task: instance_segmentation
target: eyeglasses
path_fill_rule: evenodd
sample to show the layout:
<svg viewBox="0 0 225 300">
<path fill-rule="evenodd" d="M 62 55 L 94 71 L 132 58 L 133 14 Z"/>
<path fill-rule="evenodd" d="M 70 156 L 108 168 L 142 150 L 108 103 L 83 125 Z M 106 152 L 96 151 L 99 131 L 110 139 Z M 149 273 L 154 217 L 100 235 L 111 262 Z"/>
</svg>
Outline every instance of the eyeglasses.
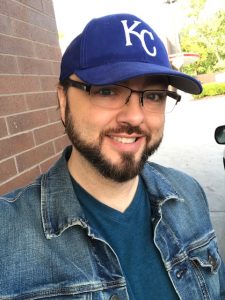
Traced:
<svg viewBox="0 0 225 300">
<path fill-rule="evenodd" d="M 100 86 L 98 85 L 93 85 L 73 80 L 69 78 L 63 82 L 68 85 L 79 89 L 89 93 L 90 99 L 94 105 L 105 108 L 110 109 L 118 109 L 122 107 L 129 102 L 130 97 L 132 93 L 138 93 L 140 96 L 139 101 L 144 110 L 154 113 L 168 113 L 172 111 L 177 103 L 181 100 L 181 96 L 174 91 L 164 90 L 143 90 L 145 91 L 134 90 L 128 87 L 119 84 L 105 85 Z"/>
</svg>

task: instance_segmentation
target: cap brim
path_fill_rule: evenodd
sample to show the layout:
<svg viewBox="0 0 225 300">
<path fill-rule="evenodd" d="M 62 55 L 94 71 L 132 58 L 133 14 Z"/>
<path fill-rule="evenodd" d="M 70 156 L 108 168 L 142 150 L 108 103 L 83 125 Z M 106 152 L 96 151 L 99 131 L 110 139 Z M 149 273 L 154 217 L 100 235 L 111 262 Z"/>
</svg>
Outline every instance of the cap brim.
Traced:
<svg viewBox="0 0 225 300">
<path fill-rule="evenodd" d="M 74 72 L 79 78 L 88 83 L 98 85 L 111 84 L 122 81 L 141 76 L 146 75 L 159 75 L 166 76 L 169 80 L 169 84 L 174 87 L 185 92 L 192 94 L 200 94 L 202 91 L 202 86 L 200 82 L 195 78 L 181 72 L 162 66 L 147 63 L 135 62 L 119 62 L 117 63 L 111 63 L 91 68 L 84 69 L 74 70 Z"/>
</svg>

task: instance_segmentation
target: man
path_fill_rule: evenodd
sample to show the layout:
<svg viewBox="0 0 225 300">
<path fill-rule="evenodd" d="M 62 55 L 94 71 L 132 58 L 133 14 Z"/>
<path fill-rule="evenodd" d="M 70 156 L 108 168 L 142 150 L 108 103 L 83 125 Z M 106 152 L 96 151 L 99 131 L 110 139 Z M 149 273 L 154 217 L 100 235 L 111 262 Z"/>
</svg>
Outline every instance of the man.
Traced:
<svg viewBox="0 0 225 300">
<path fill-rule="evenodd" d="M 167 88 L 171 86 L 196 95 L 203 89 L 196 79 L 171 69 L 163 43 L 150 26 L 137 17 L 129 14 L 118 14 L 95 19 L 89 22 L 82 33 L 71 42 L 62 59 L 58 96 L 61 118 L 72 144 L 53 167 L 29 186 L 2 197 L 0 203 L 1 218 L 0 253 L 0 299 L 131 299 L 136 300 L 153 299 L 214 300 L 225 299 L 225 287 L 224 266 L 218 252 L 215 234 L 210 221 L 206 197 L 198 183 L 190 177 L 178 171 L 147 162 L 148 157 L 158 148 L 162 139 L 165 113 L 171 111 L 180 100 L 180 96 Z"/>
</svg>

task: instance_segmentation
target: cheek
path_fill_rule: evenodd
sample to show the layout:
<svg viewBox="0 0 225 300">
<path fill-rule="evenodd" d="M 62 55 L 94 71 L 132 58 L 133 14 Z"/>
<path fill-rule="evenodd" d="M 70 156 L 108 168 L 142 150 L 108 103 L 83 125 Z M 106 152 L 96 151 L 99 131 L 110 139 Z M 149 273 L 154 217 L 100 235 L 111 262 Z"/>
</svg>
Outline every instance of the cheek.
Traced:
<svg viewBox="0 0 225 300">
<path fill-rule="evenodd" d="M 165 122 L 165 117 L 162 113 L 162 115 L 158 114 L 152 114 L 146 118 L 146 125 L 150 131 L 155 132 L 153 131 L 161 132 L 163 131 Z"/>
<path fill-rule="evenodd" d="M 89 139 L 94 139 L 98 138 L 99 134 L 106 129 L 110 127 L 112 127 L 113 121 L 115 118 L 114 114 L 111 113 L 113 112 L 96 107 L 89 107 L 87 110 L 83 109 L 79 109 L 79 111 L 74 109 L 71 112 L 73 117 L 73 121 L 75 128 L 77 128 L 83 135 L 88 136 Z"/>
<path fill-rule="evenodd" d="M 90 124 L 88 125 L 94 128 L 92 129 L 97 129 L 101 131 L 113 126 L 115 122 L 117 112 L 111 111 L 107 109 L 101 108 L 96 106 L 92 106 L 88 113 L 85 117 L 85 120 L 86 124 Z"/>
</svg>

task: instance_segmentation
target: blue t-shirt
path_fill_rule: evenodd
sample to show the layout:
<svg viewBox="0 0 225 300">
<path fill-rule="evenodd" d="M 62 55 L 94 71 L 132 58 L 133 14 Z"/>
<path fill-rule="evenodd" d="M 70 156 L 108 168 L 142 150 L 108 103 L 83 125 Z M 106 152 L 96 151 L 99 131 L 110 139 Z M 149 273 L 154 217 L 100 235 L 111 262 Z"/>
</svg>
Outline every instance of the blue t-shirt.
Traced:
<svg viewBox="0 0 225 300">
<path fill-rule="evenodd" d="M 72 179 L 74 189 L 77 196 L 84 211 L 86 217 L 90 224 L 110 245 L 114 250 L 118 257 L 127 282 L 128 292 L 130 299 L 135 300 L 157 300 L 161 299 L 172 300 L 179 299 L 167 274 L 158 250 L 153 242 L 153 234 L 152 230 L 150 202 L 143 182 L 140 178 L 137 190 L 134 199 L 128 208 L 122 213 L 100 202 L 94 198 L 77 183 Z"/>
</svg>

